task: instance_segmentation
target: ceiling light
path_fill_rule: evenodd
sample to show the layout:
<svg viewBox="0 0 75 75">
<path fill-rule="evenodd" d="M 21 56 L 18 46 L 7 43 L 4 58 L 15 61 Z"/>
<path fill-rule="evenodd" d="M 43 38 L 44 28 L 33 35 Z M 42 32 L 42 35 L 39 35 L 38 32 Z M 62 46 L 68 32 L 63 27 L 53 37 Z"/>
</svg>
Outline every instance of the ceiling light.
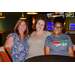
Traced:
<svg viewBox="0 0 75 75">
<path fill-rule="evenodd" d="M 3 13 L 1 11 L 0 14 L 0 18 L 5 18 L 5 16 L 1 14 Z"/>
<path fill-rule="evenodd" d="M 25 20 L 27 18 L 25 17 L 24 16 L 24 12 L 22 12 L 22 17 L 20 17 L 20 19 Z"/>
<path fill-rule="evenodd" d="M 33 14 L 31 15 L 38 14 L 37 12 L 36 12 L 27 12 L 27 14 Z"/>
</svg>

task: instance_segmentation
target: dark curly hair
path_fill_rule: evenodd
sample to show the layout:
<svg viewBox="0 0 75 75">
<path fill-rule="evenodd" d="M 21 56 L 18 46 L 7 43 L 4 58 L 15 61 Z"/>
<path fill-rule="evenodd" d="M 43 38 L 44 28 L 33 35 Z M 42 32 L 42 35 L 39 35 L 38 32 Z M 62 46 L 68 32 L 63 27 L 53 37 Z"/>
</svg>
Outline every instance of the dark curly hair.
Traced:
<svg viewBox="0 0 75 75">
<path fill-rule="evenodd" d="M 62 24 L 62 28 L 65 21 L 66 20 L 62 17 L 55 17 L 54 20 L 54 25 L 56 22 L 60 22 Z"/>
</svg>

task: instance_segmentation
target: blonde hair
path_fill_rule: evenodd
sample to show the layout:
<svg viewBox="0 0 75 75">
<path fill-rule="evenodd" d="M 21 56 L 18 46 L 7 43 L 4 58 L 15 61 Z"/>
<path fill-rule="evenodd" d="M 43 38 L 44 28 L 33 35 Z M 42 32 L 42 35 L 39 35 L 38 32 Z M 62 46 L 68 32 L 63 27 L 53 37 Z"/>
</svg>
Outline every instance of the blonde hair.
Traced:
<svg viewBox="0 0 75 75">
<path fill-rule="evenodd" d="M 14 28 L 14 32 L 18 34 L 19 36 L 20 34 L 18 28 L 19 25 L 24 21 L 26 24 L 26 29 L 24 33 L 26 37 L 27 35 L 28 37 L 28 25 L 27 27 L 28 24 L 26 20 L 18 20 Z"/>
</svg>

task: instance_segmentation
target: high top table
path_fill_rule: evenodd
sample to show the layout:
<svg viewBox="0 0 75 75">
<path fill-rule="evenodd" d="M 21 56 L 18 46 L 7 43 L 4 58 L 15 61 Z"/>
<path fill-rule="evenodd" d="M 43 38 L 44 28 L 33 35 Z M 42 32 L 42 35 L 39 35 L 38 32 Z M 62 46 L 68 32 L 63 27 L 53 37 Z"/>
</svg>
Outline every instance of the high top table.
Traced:
<svg viewBox="0 0 75 75">
<path fill-rule="evenodd" d="M 27 62 L 75 62 L 75 57 L 64 56 L 58 55 L 44 55 L 40 56 L 37 56 L 30 58 L 24 61 Z"/>
</svg>

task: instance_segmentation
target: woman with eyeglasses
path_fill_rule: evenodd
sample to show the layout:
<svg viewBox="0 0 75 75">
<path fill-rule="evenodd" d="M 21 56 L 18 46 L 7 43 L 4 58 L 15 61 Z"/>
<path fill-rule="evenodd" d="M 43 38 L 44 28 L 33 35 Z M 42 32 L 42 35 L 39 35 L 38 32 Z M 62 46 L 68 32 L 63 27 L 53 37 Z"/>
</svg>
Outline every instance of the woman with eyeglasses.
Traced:
<svg viewBox="0 0 75 75">
<path fill-rule="evenodd" d="M 60 17 L 56 17 L 54 20 L 54 24 L 53 28 L 54 34 L 51 35 L 47 37 L 45 41 L 44 52 L 45 55 L 60 55 L 69 56 L 73 57 L 74 56 L 73 49 L 73 45 L 69 35 L 63 34 L 62 33 L 64 21 L 64 18 Z"/>
</svg>

